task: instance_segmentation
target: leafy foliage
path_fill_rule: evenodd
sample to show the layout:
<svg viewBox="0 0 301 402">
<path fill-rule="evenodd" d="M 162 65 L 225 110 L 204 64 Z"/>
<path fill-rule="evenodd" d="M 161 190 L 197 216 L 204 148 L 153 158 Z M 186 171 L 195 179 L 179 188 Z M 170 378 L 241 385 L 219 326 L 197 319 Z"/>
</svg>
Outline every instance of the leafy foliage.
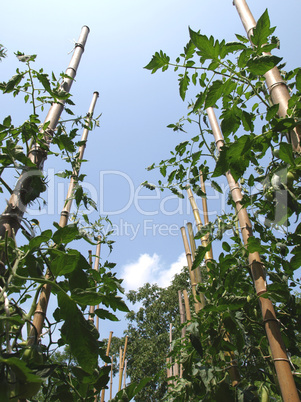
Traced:
<svg viewBox="0 0 301 402">
<path fill-rule="evenodd" d="M 299 362 L 300 352 L 300 301 L 293 293 L 301 284 L 295 272 L 301 265 L 299 239 L 301 226 L 297 223 L 300 211 L 300 190 L 301 158 L 287 141 L 300 120 L 300 68 L 286 72 L 280 58 L 268 53 L 278 47 L 278 39 L 272 36 L 275 30 L 270 24 L 269 13 L 265 11 L 259 20 L 251 38 L 253 47 L 247 45 L 249 39 L 236 34 L 237 41 L 227 43 L 189 29 L 189 42 L 174 63 L 161 51 L 162 58 L 153 57 L 151 63 L 145 67 L 153 72 L 170 68 L 179 71 L 179 94 L 184 101 L 191 86 L 196 87 L 199 92 L 189 104 L 187 116 L 168 126 L 182 136 L 182 140 L 171 153 L 170 158 L 149 166 L 148 171 L 158 167 L 166 183 L 159 180 L 157 185 L 162 191 L 166 188 L 182 196 L 188 184 L 198 196 L 205 197 L 199 186 L 199 170 L 217 192 L 222 192 L 222 178 L 229 170 L 243 190 L 242 206 L 248 209 L 254 229 L 254 235 L 245 247 L 239 237 L 237 215 L 228 208 L 234 206 L 229 195 L 227 210 L 217 214 L 216 219 L 196 235 L 197 240 L 207 233 L 209 237 L 209 245 L 216 246 L 220 254 L 208 263 L 208 278 L 205 284 L 198 284 L 199 291 L 205 294 L 206 305 L 193 319 L 187 329 L 188 336 L 185 343 L 179 341 L 174 344 L 173 355 L 183 367 L 183 377 L 178 379 L 165 395 L 164 400 L 191 401 L 224 400 L 255 401 L 269 397 L 279 400 L 280 393 L 258 303 L 258 297 L 254 294 L 253 281 L 250 271 L 248 257 L 249 253 L 259 252 L 265 268 L 269 285 L 267 295 L 274 304 L 280 322 L 282 335 L 289 354 L 295 362 Z M 279 105 L 272 105 L 262 76 L 275 65 L 279 68 L 283 79 L 291 93 L 286 117 L 277 116 Z M 226 141 L 217 156 L 211 130 L 208 124 L 206 110 L 215 106 Z M 240 372 L 240 381 L 236 387 L 232 386 L 229 369 L 234 362 Z M 194 266 L 200 264 L 205 257 L 206 247 L 199 245 Z M 299 364 L 293 367 L 297 389 L 301 388 Z"/>
<path fill-rule="evenodd" d="M 178 290 L 186 288 L 188 284 L 188 275 L 187 271 L 183 271 L 180 275 L 176 275 L 170 286 L 166 288 L 161 288 L 155 284 L 154 285 L 146 284 L 137 291 L 130 291 L 127 295 L 128 301 L 135 305 L 136 304 L 140 305 L 138 311 L 131 310 L 127 315 L 128 327 L 124 334 L 128 336 L 127 363 L 127 372 L 133 387 L 141 384 L 146 379 L 147 383 L 143 388 L 141 387 L 133 392 L 131 388 L 122 393 L 123 398 L 126 394 L 128 399 L 122 400 L 130 400 L 134 395 L 136 401 L 155 401 L 162 400 L 167 388 L 166 367 L 166 357 L 169 351 L 170 344 L 169 339 L 169 326 L 171 322 L 175 326 L 179 324 Z M 118 353 L 118 349 L 125 341 L 116 339 L 111 348 L 113 354 Z M 179 331 L 177 331 L 175 336 L 179 336 Z"/>
<path fill-rule="evenodd" d="M 15 236 L 10 237 L 6 234 L 0 240 L 1 269 L 0 288 L 0 333 L 1 345 L 0 356 L 1 390 L 5 388 L 6 398 L 32 399 L 42 386 L 39 395 L 48 400 L 93 400 L 107 382 L 110 368 L 99 365 L 100 360 L 107 362 L 104 343 L 99 340 L 99 334 L 88 315 L 87 307 L 101 305 L 94 313 L 101 319 L 117 320 L 112 311 L 129 311 L 119 294 L 123 292 L 120 280 L 113 271 L 115 264 L 106 261 L 99 264 L 98 271 L 92 269 L 85 256 L 79 250 L 78 242 L 87 242 L 93 246 L 97 244 L 103 227 L 104 219 L 100 217 L 99 221 L 93 222 L 84 214 L 85 228 L 79 222 L 77 212 L 64 228 L 55 223 L 53 228 L 41 229 L 36 218 L 29 221 L 23 218 L 20 224 L 24 236 L 19 247 Z M 16 127 L 11 116 L 7 116 L 0 125 L 1 192 L 12 192 L 5 175 L 7 169 L 14 169 L 18 177 L 23 174 L 22 186 L 13 191 L 18 195 L 23 206 L 38 200 L 47 187 L 47 180 L 28 156 L 34 145 L 51 154 L 60 155 L 69 164 L 62 176 L 67 178 L 72 176 L 77 184 L 73 195 L 78 211 L 81 206 L 95 205 L 94 201 L 85 194 L 81 185 L 84 175 L 75 174 L 79 169 L 77 146 L 83 144 L 77 138 L 79 127 L 93 128 L 98 120 L 76 117 L 66 122 L 61 121 L 52 136 L 52 143 L 60 151 L 56 152 L 48 150 L 50 141 L 45 135 L 49 122 L 42 124 L 39 115 L 47 105 L 57 102 L 63 102 L 70 107 L 74 104 L 69 93 L 63 90 L 62 82 L 57 80 L 54 74 L 50 77 L 41 69 L 37 71 L 31 67 L 36 57 L 17 52 L 16 56 L 25 67 L 23 71 L 17 70 L 15 75 L 8 81 L 0 84 L 4 96 L 24 96 L 24 102 L 29 104 L 32 112 L 23 124 Z M 41 338 L 32 322 L 43 285 L 47 285 L 57 306 L 52 320 L 47 316 Z M 57 347 L 67 347 L 72 358 L 70 363 L 56 361 Z M 51 336 L 58 325 L 61 337 L 55 342 Z M 112 249 L 112 242 L 103 235 L 101 242 Z M 72 111 L 67 108 L 66 113 L 73 115 Z M 61 74 L 61 80 L 66 78 L 66 74 Z M 12 211 L 10 219 L 15 219 Z"/>
</svg>

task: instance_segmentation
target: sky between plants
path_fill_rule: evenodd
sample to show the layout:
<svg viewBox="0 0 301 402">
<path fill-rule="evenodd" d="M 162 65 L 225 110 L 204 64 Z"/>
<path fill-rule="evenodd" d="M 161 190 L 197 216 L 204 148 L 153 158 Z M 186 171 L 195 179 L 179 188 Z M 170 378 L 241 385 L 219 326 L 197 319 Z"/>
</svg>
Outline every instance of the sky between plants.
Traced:
<svg viewBox="0 0 301 402">
<path fill-rule="evenodd" d="M 94 115 L 102 114 L 99 127 L 89 134 L 85 157 L 89 162 L 84 165 L 81 172 L 87 174 L 85 187 L 97 204 L 100 214 L 111 219 L 115 232 L 111 239 L 116 242 L 112 254 L 104 247 L 100 257 L 117 263 L 118 277 L 124 278 L 125 290 L 136 289 L 146 282 L 157 283 L 161 286 L 167 286 L 175 273 L 179 272 L 186 262 L 179 228 L 189 221 L 193 221 L 193 216 L 187 200 L 179 200 L 169 192 L 159 193 L 140 188 L 140 183 L 146 180 L 156 183 L 160 176 L 158 171 L 146 172 L 146 167 L 169 157 L 169 152 L 177 144 L 193 136 L 193 132 L 180 135 L 167 128 L 168 124 L 175 123 L 185 114 L 190 95 L 184 103 L 179 97 L 177 75 L 172 69 L 153 75 L 143 68 L 150 60 L 155 51 L 163 50 L 174 60 L 181 53 L 189 38 L 188 27 L 207 35 L 212 35 L 218 39 L 235 40 L 235 33 L 246 35 L 231 0 L 212 0 L 208 1 L 186 0 L 111 0 L 61 1 L 15 0 L 2 5 L 2 14 L 0 42 L 7 48 L 8 57 L 0 64 L 1 81 L 7 81 L 18 67 L 23 67 L 13 54 L 17 51 L 38 55 L 34 68 L 43 68 L 46 73 L 54 72 L 58 76 L 68 66 L 74 44 L 78 38 L 82 25 L 87 25 L 91 30 L 72 90 L 75 114 L 84 115 L 88 109 L 94 90 L 100 93 Z M 298 33 L 301 4 L 299 0 L 288 0 L 284 3 L 279 0 L 253 0 L 248 3 L 256 20 L 268 8 L 272 26 L 278 26 L 275 34 L 280 38 L 281 46 L 276 55 L 283 57 L 289 70 L 300 65 L 301 43 Z M 68 183 L 53 176 L 64 167 L 57 158 L 49 158 L 45 164 L 45 171 L 49 179 L 50 188 L 45 197 L 48 205 L 39 212 L 36 205 L 31 208 L 27 217 L 39 219 L 43 229 L 51 227 L 53 220 L 57 222 L 66 194 Z M 2 96 L 0 120 L 10 114 L 15 125 L 22 123 L 31 111 L 29 105 L 24 105 L 22 99 L 14 99 L 10 95 Z M 226 208 L 226 198 L 208 188 L 209 206 L 213 219 Z M 101 337 L 107 337 L 110 330 L 114 330 L 114 335 L 121 335 L 125 323 L 114 324 L 106 323 L 100 327 Z M 81 244 L 83 254 L 87 255 L 90 246 Z M 4 208 L 6 197 L 2 197 L 0 205 Z M 62 118 L 70 118 L 65 113 Z"/>
</svg>

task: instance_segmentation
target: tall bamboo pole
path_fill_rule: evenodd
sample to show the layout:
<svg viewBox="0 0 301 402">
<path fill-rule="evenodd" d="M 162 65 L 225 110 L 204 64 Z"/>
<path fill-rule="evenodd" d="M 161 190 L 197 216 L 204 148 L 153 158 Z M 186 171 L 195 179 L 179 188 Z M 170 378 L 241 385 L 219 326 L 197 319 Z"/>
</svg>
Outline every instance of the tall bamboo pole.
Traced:
<svg viewBox="0 0 301 402">
<path fill-rule="evenodd" d="M 127 348 L 128 340 L 128 336 L 125 337 L 125 342 L 123 354 L 122 353 L 122 349 L 120 348 L 121 353 L 120 356 L 120 360 L 119 377 L 119 384 L 118 391 L 120 391 L 122 387 L 122 378 L 124 366 L 125 359 Z"/>
<path fill-rule="evenodd" d="M 122 358 L 123 354 L 122 347 L 120 347 L 119 350 L 119 382 L 118 391 L 122 390 L 121 389 L 122 381 Z"/>
<path fill-rule="evenodd" d="M 109 356 L 109 354 L 111 343 L 113 332 L 114 331 L 110 331 L 109 337 L 108 340 L 107 348 L 106 352 L 106 356 Z M 101 395 L 101 402 L 104 402 L 105 394 L 105 390 L 103 387 Z M 107 363 L 105 363 L 105 366 L 107 366 Z"/>
<path fill-rule="evenodd" d="M 186 318 L 187 321 L 191 321 L 191 316 L 189 300 L 187 290 L 185 290 L 187 289 L 183 290 L 183 295 L 185 308 Z"/>
<path fill-rule="evenodd" d="M 112 388 L 113 382 L 113 355 L 111 358 L 111 366 L 110 381 L 110 401 L 112 398 L 112 390 L 113 386 Z"/>
<path fill-rule="evenodd" d="M 289 360 L 287 356 L 286 349 L 281 335 L 279 322 L 277 319 L 271 300 L 266 297 L 260 297 L 267 292 L 266 280 L 262 262 L 258 253 L 259 252 L 249 253 L 249 263 L 263 318 L 264 325 L 271 351 L 272 357 L 275 367 L 282 395 L 284 401 L 299 401 L 298 393 L 296 387 L 291 370 Z M 233 178 L 229 170 L 226 175 L 234 203 L 235 201 L 237 215 L 239 220 L 240 228 L 244 244 L 247 245 L 248 239 L 253 236 L 251 223 L 246 210 L 241 204 L 242 196 L 240 188 Z M 218 124 L 213 108 L 208 108 L 207 111 L 208 116 L 218 150 L 220 150 L 224 143 L 224 139 Z"/>
<path fill-rule="evenodd" d="M 188 222 L 187 224 L 187 228 L 190 246 L 191 249 L 192 261 L 194 261 L 196 252 L 196 245 L 194 236 L 193 227 L 191 222 Z M 197 283 L 202 283 L 202 277 L 200 269 L 200 267 L 198 267 L 194 270 L 195 274 L 195 278 Z"/>
<path fill-rule="evenodd" d="M 169 341 L 170 345 L 169 350 L 171 354 L 172 348 L 172 323 L 170 323 L 169 326 Z M 171 376 L 174 376 L 174 368 L 172 364 L 172 358 L 170 355 L 169 360 L 170 368 L 170 372 Z"/>
<path fill-rule="evenodd" d="M 187 226 L 188 234 L 190 242 L 191 252 L 191 256 L 192 262 L 194 261 L 196 252 L 196 247 L 193 230 L 192 223 L 188 221 Z M 202 275 L 201 272 L 200 267 L 198 267 L 194 270 L 195 274 L 195 278 L 197 283 L 203 283 Z M 206 303 L 204 295 L 202 292 L 198 293 L 198 294 L 200 298 L 200 308 L 204 307 Z"/>
<path fill-rule="evenodd" d="M 79 147 L 77 161 L 77 165 L 74 169 L 70 181 L 66 198 L 66 201 L 63 210 L 61 211 L 61 215 L 59 223 L 60 226 L 63 227 L 67 225 L 71 208 L 72 202 L 72 198 L 77 182 L 78 175 L 79 169 L 80 164 L 83 159 L 83 157 L 89 132 L 89 128 L 97 100 L 99 96 L 99 94 L 96 90 L 93 95 L 91 103 L 88 112 L 86 124 L 82 134 L 81 143 L 83 144 Z"/>
<path fill-rule="evenodd" d="M 230 364 L 229 373 L 231 380 L 232 386 L 236 386 L 240 381 L 240 377 L 237 366 L 237 363 L 233 352 L 224 352 L 224 355 L 230 357 Z M 196 223 L 201 227 L 200 217 L 198 209 L 194 197 L 191 191 L 190 197 L 192 201 L 191 205 L 192 205 L 194 212 Z M 206 198 L 202 198 L 203 209 L 204 217 L 204 223 L 209 225 L 208 211 L 207 202 Z M 208 270 L 209 270 L 207 265 L 208 261 L 213 259 L 213 252 L 211 246 L 210 250 L 205 258 L 205 262 Z M 205 185 L 203 178 L 202 172 L 200 170 L 200 179 L 202 191 L 206 194 L 206 190 Z M 202 239 L 202 244 L 207 245 L 208 243 L 208 237 L 206 234 Z M 206 301 L 204 296 L 205 295 L 201 294 L 202 299 L 202 309 L 206 305 Z M 229 335 L 227 332 L 224 336 L 225 341 L 229 342 Z M 194 242 L 194 236 L 192 236 L 193 240 Z M 192 231 L 192 224 L 191 229 Z"/>
<path fill-rule="evenodd" d="M 101 236 L 98 236 L 98 242 L 96 248 L 96 253 L 94 263 L 94 270 L 98 271 L 99 267 L 100 256 L 101 248 Z M 93 314 L 94 316 L 95 306 L 90 306 L 89 311 L 89 317 L 92 317 L 93 322 L 94 321 Z M 96 321 L 97 323 L 97 320 Z"/>
<path fill-rule="evenodd" d="M 188 241 L 185 227 L 181 227 L 181 231 L 185 252 L 188 266 L 190 277 L 192 292 L 194 299 L 194 306 L 196 314 L 201 308 L 203 308 L 202 302 L 199 302 L 196 298 L 196 278 L 194 270 L 192 270 L 193 260 L 192 262 L 192 257 Z"/>
<path fill-rule="evenodd" d="M 33 323 L 28 339 L 28 345 L 34 344 L 36 336 L 40 337 L 44 323 L 45 318 L 51 291 L 51 286 L 49 283 L 43 285 L 34 315 L 33 319 Z M 66 219 L 70 212 L 71 207 L 71 203 L 67 202 L 69 201 L 68 196 L 67 197 L 63 211 L 65 214 L 61 214 L 60 225 L 62 228 L 66 225 L 68 220 Z M 87 118 L 87 122 L 90 123 L 93 113 L 97 97 L 96 93 L 94 93 L 91 105 L 89 110 L 89 114 Z M 81 159 L 78 161 L 82 160 L 84 148 L 83 144 L 79 150 L 79 155 L 81 155 Z M 86 129 L 84 129 L 82 137 L 86 142 L 87 136 Z M 69 189 L 75 181 L 71 178 Z M 46 275 L 46 279 L 50 279 L 50 275 L 47 271 Z M 79 169 L 73 174 L 78 175 L 79 173 Z"/>
<path fill-rule="evenodd" d="M 284 117 L 287 115 L 288 103 L 290 96 L 287 86 L 285 82 L 282 78 L 280 73 L 277 67 L 275 67 L 270 70 L 264 74 L 265 79 L 267 87 L 269 91 L 271 98 L 273 104 L 279 104 L 279 109 L 278 113 L 279 117 Z M 252 36 L 254 27 L 256 27 L 256 22 L 247 4 L 246 0 L 233 0 L 233 4 L 236 8 L 241 19 L 243 25 L 247 33 L 249 39 L 252 45 Z M 288 141 L 292 143 L 293 149 L 299 153 L 301 150 L 300 144 L 301 134 L 301 127 L 297 125 L 297 127 L 293 129 L 288 137 Z"/>
<path fill-rule="evenodd" d="M 186 188 L 188 196 L 193 212 L 193 213 L 198 231 L 200 231 L 201 230 L 203 226 L 198 207 L 195 200 L 193 193 L 189 185 Z M 207 262 L 213 259 L 212 252 L 211 248 L 210 250 L 206 252 L 205 257 L 205 262 L 207 266 Z M 208 244 L 208 238 L 204 235 L 201 239 L 202 244 L 205 248 Z"/>
<path fill-rule="evenodd" d="M 182 297 L 182 293 L 179 289 L 178 293 L 179 303 L 180 321 L 180 322 L 182 326 L 185 322 L 185 312 Z M 186 331 L 186 330 L 184 326 L 183 326 L 181 330 L 181 341 L 182 343 L 185 337 Z M 183 367 L 181 363 L 180 365 L 180 378 L 182 378 L 183 374 Z"/>
<path fill-rule="evenodd" d="M 6 232 L 8 232 L 8 236 L 12 237 L 14 232 L 16 234 L 19 228 L 26 206 L 21 199 L 21 191 L 23 191 L 30 187 L 30 180 L 31 174 L 36 174 L 36 170 L 24 170 L 18 179 L 17 184 L 11 195 L 3 214 L 0 217 L 0 238 L 4 238 Z M 44 146 L 42 147 L 38 144 L 34 144 L 31 148 L 28 154 L 28 158 L 35 164 L 36 168 L 41 171 L 47 158 L 47 150 L 64 107 L 64 101 L 60 101 L 59 103 L 53 103 L 46 117 L 44 124 L 49 122 L 48 128 L 41 132 L 45 135 L 43 140 Z M 60 88 L 66 92 L 69 92 L 73 83 L 81 57 L 84 51 L 85 46 L 89 31 L 89 27 L 85 26 L 82 29 L 78 42 L 75 44 L 75 48 L 69 65 L 65 73 L 69 77 L 65 77 Z"/>
<path fill-rule="evenodd" d="M 127 359 L 125 359 L 124 367 L 124 371 L 123 386 L 123 390 L 126 386 L 126 380 L 127 364 Z"/>
</svg>

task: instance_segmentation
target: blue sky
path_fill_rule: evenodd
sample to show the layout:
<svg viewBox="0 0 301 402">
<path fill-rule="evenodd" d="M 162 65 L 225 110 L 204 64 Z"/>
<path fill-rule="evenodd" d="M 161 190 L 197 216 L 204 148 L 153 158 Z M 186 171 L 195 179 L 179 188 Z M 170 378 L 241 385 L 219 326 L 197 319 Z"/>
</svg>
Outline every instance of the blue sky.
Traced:
<svg viewBox="0 0 301 402">
<path fill-rule="evenodd" d="M 127 290 L 136 288 L 147 281 L 166 286 L 171 278 L 184 264 L 183 247 L 179 229 L 185 222 L 194 220 L 187 202 L 170 198 L 170 193 L 155 193 L 139 189 L 140 183 L 146 180 L 157 182 L 160 172 L 147 172 L 146 167 L 167 157 L 176 144 L 187 139 L 165 127 L 169 124 L 177 122 L 181 116 L 185 115 L 187 102 L 182 101 L 178 93 L 178 75 L 171 70 L 153 75 L 143 68 L 150 60 L 154 52 L 161 49 L 174 59 L 180 54 L 188 39 L 188 26 L 205 34 L 229 41 L 235 40 L 235 33 L 246 34 L 231 0 L 198 1 L 194 0 L 135 0 L 61 1 L 15 0 L 2 4 L 2 14 L 0 42 L 8 49 L 8 57 L 0 65 L 1 81 L 8 79 L 20 65 L 13 53 L 19 50 L 27 54 L 38 54 L 36 68 L 43 67 L 46 72 L 54 71 L 56 75 L 65 70 L 71 57 L 69 53 L 78 37 L 82 26 L 87 24 L 91 30 L 72 91 L 76 114 L 84 115 L 87 111 L 94 91 L 101 93 L 94 113 L 102 114 L 99 127 L 89 135 L 85 156 L 89 161 L 81 171 L 87 175 L 87 188 L 96 199 L 99 210 L 108 215 L 112 221 L 116 232 L 113 238 L 116 242 L 110 257 L 106 248 L 102 250 L 101 257 L 117 263 L 118 276 L 125 278 L 124 284 Z M 272 25 L 277 26 L 276 35 L 280 37 L 281 47 L 276 55 L 282 56 L 290 68 L 300 65 L 301 43 L 298 34 L 301 3 L 297 0 L 288 0 L 284 3 L 279 0 L 252 0 L 249 5 L 256 20 L 268 8 Z M 40 219 L 45 228 L 59 219 L 59 214 L 68 184 L 56 178 L 48 195 L 48 206 Z M 31 110 L 20 101 L 7 96 L 1 101 L 0 120 L 10 113 L 15 124 L 22 123 Z M 117 324 L 105 324 L 100 327 L 101 337 L 107 337 L 111 328 L 115 335 L 121 335 L 125 326 L 122 322 Z M 55 158 L 49 158 L 44 167 L 50 179 L 62 167 Z M 217 198 L 211 205 L 223 206 L 223 200 Z M 88 246 L 83 245 L 82 253 L 87 254 Z"/>
</svg>

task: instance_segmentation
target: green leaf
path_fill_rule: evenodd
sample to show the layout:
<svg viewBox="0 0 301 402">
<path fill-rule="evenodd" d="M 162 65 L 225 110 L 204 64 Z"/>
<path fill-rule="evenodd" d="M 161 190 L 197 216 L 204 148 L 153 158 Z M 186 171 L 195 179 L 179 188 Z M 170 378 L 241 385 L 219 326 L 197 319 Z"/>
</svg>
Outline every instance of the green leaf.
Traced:
<svg viewBox="0 0 301 402">
<path fill-rule="evenodd" d="M 264 55 L 260 56 L 257 56 L 251 59 L 247 62 L 247 67 L 250 72 L 255 75 L 259 75 L 259 76 L 263 75 L 277 65 L 282 59 L 282 58 L 272 55 Z"/>
<path fill-rule="evenodd" d="M 240 125 L 240 121 L 239 112 L 236 107 L 232 107 L 234 108 L 230 108 L 224 112 L 222 116 L 223 118 L 221 122 L 221 128 L 223 133 L 225 137 L 228 137 L 231 133 L 235 133 L 238 129 Z"/>
<path fill-rule="evenodd" d="M 215 45 L 214 47 L 213 39 L 209 38 L 205 35 L 200 34 L 196 32 L 195 32 L 189 28 L 189 32 L 191 40 L 194 44 L 199 51 L 200 49 L 201 55 L 204 59 L 217 59 L 218 57 L 218 50 L 219 50 Z"/>
<path fill-rule="evenodd" d="M 4 125 L 7 129 L 8 128 L 11 126 L 11 122 L 12 120 L 10 115 L 6 117 L 3 121 L 3 127 Z"/>
<path fill-rule="evenodd" d="M 221 97 L 223 92 L 223 88 L 224 82 L 220 80 L 215 80 L 211 86 L 210 86 L 206 95 L 206 99 L 204 108 L 207 109 L 207 108 L 215 106 L 216 101 Z"/>
<path fill-rule="evenodd" d="M 153 56 L 152 59 L 144 68 L 152 71 L 152 74 L 156 72 L 159 69 L 164 67 L 168 67 L 168 66 L 170 59 L 167 55 L 160 50 L 159 54 L 157 51 Z"/>
<path fill-rule="evenodd" d="M 53 93 L 51 87 L 50 82 L 48 78 L 48 75 L 46 74 L 38 73 L 37 71 L 36 76 L 37 74 L 37 79 L 40 81 L 44 88 L 48 93 L 52 95 Z"/>
<path fill-rule="evenodd" d="M 235 35 L 239 41 L 244 42 L 242 43 L 247 43 L 249 42 L 248 38 L 245 37 L 241 35 L 237 34 L 235 34 Z"/>
<path fill-rule="evenodd" d="M 0 363 L 3 363 L 9 366 L 20 380 L 24 382 L 29 382 L 38 383 L 42 382 L 41 378 L 33 373 L 32 370 L 29 369 L 26 364 L 22 359 L 15 357 L 4 358 L 0 357 Z"/>
<path fill-rule="evenodd" d="M 221 55 L 221 58 L 223 58 L 230 53 L 232 53 L 236 52 L 240 50 L 244 50 L 246 47 L 246 45 L 240 42 L 236 42 L 232 41 L 234 42 L 229 42 L 227 43 L 222 47 L 220 55 Z"/>
<path fill-rule="evenodd" d="M 196 253 L 195 258 L 193 262 L 192 269 L 193 270 L 200 266 L 204 260 L 207 251 L 208 252 L 211 248 L 211 243 L 210 241 L 206 247 L 200 245 L 196 251 Z"/>
<path fill-rule="evenodd" d="M 197 112 L 198 110 L 202 108 L 206 98 L 206 93 L 201 92 L 201 93 L 197 95 L 196 101 L 194 105 L 193 112 Z"/>
<path fill-rule="evenodd" d="M 296 87 L 298 91 L 301 91 L 301 70 L 299 67 L 296 77 Z"/>
<path fill-rule="evenodd" d="M 60 228 L 55 232 L 54 233 L 52 237 L 53 240 L 57 245 L 62 244 L 66 244 L 76 239 L 80 234 L 77 226 L 73 224 L 70 224 L 62 228 Z"/>
<path fill-rule="evenodd" d="M 179 79 L 179 87 L 180 95 L 183 101 L 185 100 L 186 93 L 189 85 L 190 79 L 188 74 L 186 70 L 185 73 L 183 77 Z"/>
<path fill-rule="evenodd" d="M 251 253 L 257 252 L 261 254 L 263 254 L 267 253 L 269 248 L 266 246 L 262 246 L 260 240 L 261 239 L 259 239 L 252 236 L 248 238 L 247 247 L 248 251 Z"/>
<path fill-rule="evenodd" d="M 266 120 L 269 121 L 273 119 L 277 114 L 279 109 L 279 104 L 274 104 L 276 105 L 271 106 L 267 109 Z"/>
<path fill-rule="evenodd" d="M 227 242 L 223 242 L 222 245 L 222 249 L 223 247 L 224 251 L 228 252 L 227 253 L 231 251 L 231 247 L 230 246 Z"/>
<path fill-rule="evenodd" d="M 9 93 L 13 91 L 18 85 L 21 81 L 23 77 L 23 74 L 16 74 L 7 82 L 5 86 L 5 91 L 4 89 L 3 93 Z"/>
<path fill-rule="evenodd" d="M 213 189 L 214 189 L 220 193 L 223 194 L 223 190 L 221 188 L 218 183 L 213 180 L 211 180 L 211 184 Z"/>
<path fill-rule="evenodd" d="M 294 270 L 298 269 L 301 265 L 301 246 L 297 246 L 292 250 L 292 254 L 294 254 L 290 261 L 290 264 L 293 270 Z"/>
<path fill-rule="evenodd" d="M 41 244 L 44 243 L 48 242 L 51 238 L 52 234 L 52 232 L 50 229 L 42 232 L 41 235 L 35 237 L 30 240 L 29 245 L 30 249 L 34 249 L 40 247 Z"/>
<path fill-rule="evenodd" d="M 285 162 L 291 165 L 295 165 L 295 162 L 293 154 L 292 145 L 287 143 L 280 143 L 279 152 L 279 158 Z"/>
<path fill-rule="evenodd" d="M 51 261 L 51 269 L 52 273 L 56 276 L 64 275 L 72 272 L 77 268 L 80 258 L 80 253 L 76 250 L 72 250 L 71 252 L 67 253 L 64 252 L 62 253 Z"/>
<path fill-rule="evenodd" d="M 249 113 L 245 111 L 242 111 L 242 121 L 244 129 L 247 131 L 253 132 L 254 130 L 254 125 L 252 119 L 252 115 Z"/>
<path fill-rule="evenodd" d="M 94 291 L 85 290 L 79 289 L 73 289 L 72 292 L 71 298 L 77 303 L 83 305 L 89 305 L 93 306 L 97 305 L 101 303 L 104 297 L 103 295 Z"/>
<path fill-rule="evenodd" d="M 129 310 L 125 303 L 122 299 L 121 297 L 111 294 L 112 295 L 108 295 L 104 296 L 103 303 L 104 304 L 108 307 L 111 307 L 114 311 L 119 310 L 125 312 L 129 312 Z"/>
<path fill-rule="evenodd" d="M 115 315 L 111 313 L 106 310 L 98 308 L 93 312 L 101 319 L 107 319 L 111 321 L 119 321 L 119 320 Z"/>
<path fill-rule="evenodd" d="M 83 315 L 76 305 L 76 303 L 66 294 L 62 292 L 58 292 L 58 303 L 60 310 L 60 316 L 64 319 L 64 323 L 61 329 L 61 334 L 63 338 L 70 346 L 71 351 L 82 368 L 88 373 L 92 373 L 98 364 L 98 342 L 94 335 L 93 331 L 91 331 L 91 324 L 84 319 Z"/>
<path fill-rule="evenodd" d="M 265 11 L 258 20 L 256 26 L 253 30 L 253 35 L 251 36 L 251 40 L 252 42 L 255 46 L 260 47 L 268 42 L 268 37 L 274 32 L 275 28 L 270 28 L 270 21 L 269 16 L 267 8 Z"/>
</svg>

